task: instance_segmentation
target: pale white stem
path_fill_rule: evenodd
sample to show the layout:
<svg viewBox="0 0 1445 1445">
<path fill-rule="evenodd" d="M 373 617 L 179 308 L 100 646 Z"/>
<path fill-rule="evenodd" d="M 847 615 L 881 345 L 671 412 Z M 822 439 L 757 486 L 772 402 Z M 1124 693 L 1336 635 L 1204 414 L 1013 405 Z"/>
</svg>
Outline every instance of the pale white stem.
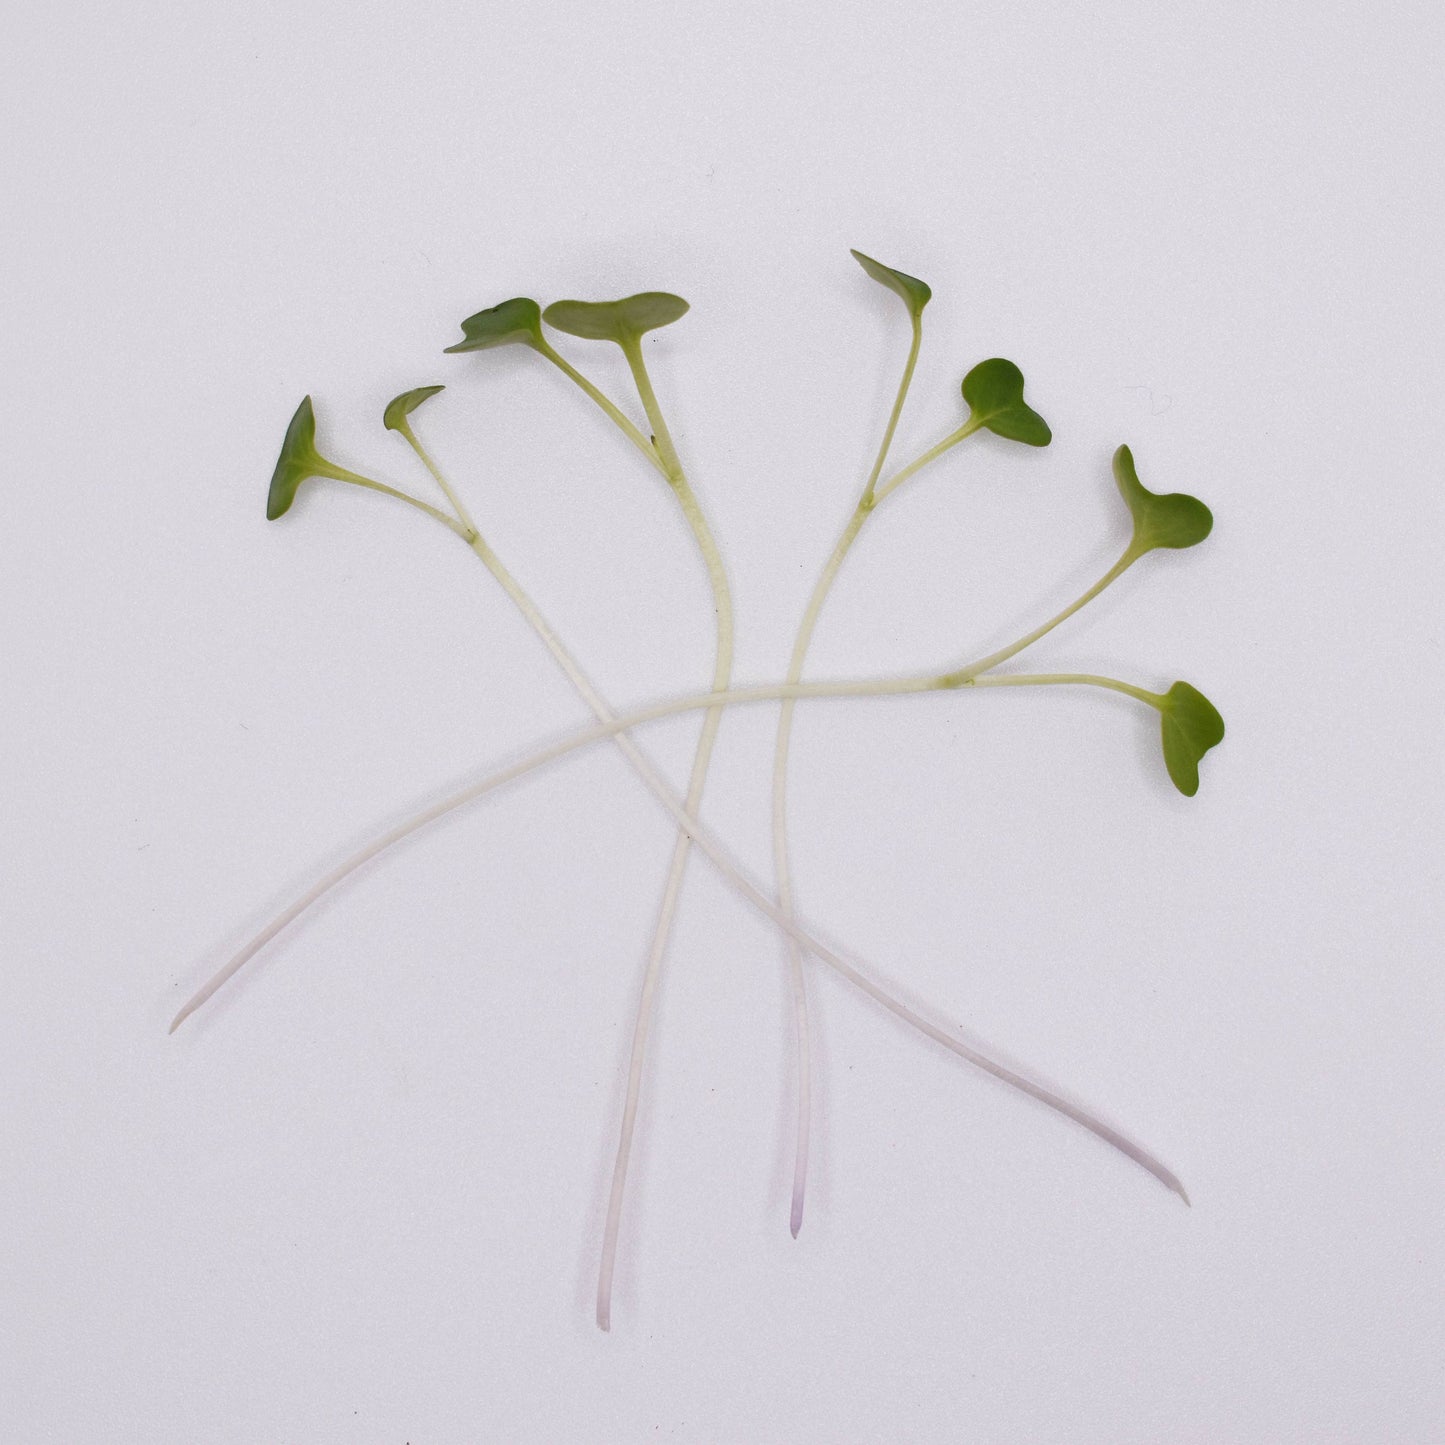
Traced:
<svg viewBox="0 0 1445 1445">
<path fill-rule="evenodd" d="M 894 679 L 828 683 L 767 684 L 672 700 L 620 716 L 535 754 L 531 758 L 428 809 L 352 857 L 268 925 L 239 952 L 185 1004 L 169 1026 L 172 1033 L 281 930 L 355 869 L 419 828 L 527 772 L 601 738 L 616 737 L 633 748 L 629 755 L 644 782 L 669 812 L 686 814 L 676 796 L 624 734 L 635 726 L 687 711 L 759 701 L 836 697 L 878 697 L 978 685 L 1023 685 L 1037 680 L 1018 675 L 1016 681 L 984 679 L 981 674 L 1019 652 L 1071 616 L 1122 574 L 1137 557 L 1131 547 L 1101 579 L 1059 614 L 1006 648 L 950 672 Z M 548 628 L 543 635 L 581 689 L 585 687 L 603 709 L 607 708 Z M 758 904 L 745 881 L 722 868 L 734 891 L 772 918 L 774 909 Z M 1058 678 L 1134 692 L 1128 685 L 1090 675 L 1054 675 Z M 540 615 L 510 577 L 503 583 L 524 611 L 540 620 Z M 475 534 L 468 540 L 492 557 L 500 581 L 509 575 Z M 810 948 L 807 938 L 775 918 L 781 931 Z M 442 514 L 439 519 L 463 535 L 460 524 Z M 1144 694 L 1144 700 L 1157 707 L 1156 695 Z M 703 845 L 714 862 L 719 855 Z M 692 828 L 702 827 L 694 818 Z"/>
<path fill-rule="evenodd" d="M 790 1213 L 790 1230 L 795 1239 L 800 1232 L 804 1212 L 811 1123 L 811 1034 L 801 953 L 796 941 L 789 936 L 786 943 L 793 999 L 797 1053 L 798 1091 L 794 1171 Z M 776 735 L 772 783 L 773 854 L 778 906 L 791 917 L 793 912 L 793 896 L 787 824 L 787 773 L 795 702 L 790 699 L 782 703 Z M 792 649 L 786 681 L 793 685 L 801 680 L 807 653 L 822 607 L 844 558 L 871 510 L 861 504 L 854 512 L 818 580 L 809 599 Z"/>
<path fill-rule="evenodd" d="M 270 922 L 185 1004 L 170 1026 L 173 1032 L 269 942 L 327 892 L 383 851 L 434 821 L 543 766 L 591 744 L 653 721 L 681 713 L 742 703 L 810 697 L 889 696 L 938 690 L 942 681 L 936 674 L 888 681 L 763 685 L 666 701 L 619 716 L 554 743 L 433 804 L 364 847 L 326 875 L 309 892 Z M 662 805 L 747 901 L 780 929 L 890 1011 L 955 1054 L 1073 1120 L 1141 1166 L 1187 1202 L 1189 1198 L 1178 1178 L 1150 1153 L 1083 1110 L 966 1045 L 924 1019 L 777 907 L 731 857 L 727 849 L 663 787 L 652 790 Z"/>
<path fill-rule="evenodd" d="M 617 716 L 551 744 L 426 808 L 361 849 L 320 880 L 311 890 L 272 920 L 191 997 L 169 1025 L 171 1034 L 254 957 L 265 945 L 320 898 L 364 864 L 428 824 L 549 763 L 603 739 L 619 737 L 637 726 L 690 711 L 745 702 L 773 701 L 783 697 L 819 697 L 881 696 L 935 690 L 941 685 L 937 676 L 902 679 L 888 683 L 804 684 L 794 688 L 764 685 L 674 699 Z M 639 774 L 667 810 L 681 809 L 681 803 L 639 751 Z M 750 897 L 738 880 L 732 880 L 735 890 Z"/>
<path fill-rule="evenodd" d="M 881 491 L 875 491 L 911 384 L 921 344 L 921 314 L 914 313 L 909 352 L 885 431 L 858 505 L 844 529 L 810 595 L 793 645 L 786 681 L 793 684 L 801 680 L 807 653 L 824 605 L 849 550 L 877 504 L 911 476 L 977 429 L 970 422 L 901 470 Z M 798 1091 L 794 1173 L 790 1212 L 790 1229 L 794 1239 L 799 1235 L 804 1214 L 811 1131 L 811 1035 L 801 951 L 792 938 L 786 940 L 792 992 L 797 1048 Z M 781 707 L 776 736 L 772 785 L 772 817 L 774 862 L 778 905 L 791 916 L 793 909 L 793 891 L 787 820 L 787 779 L 795 702 L 788 700 Z"/>
<path fill-rule="evenodd" d="M 692 840 L 686 828 L 679 829 L 639 993 L 630 1057 L 624 1105 L 601 1250 L 596 1301 L 596 1321 L 601 1330 L 610 1331 L 611 1303 L 625 1189 L 640 1100 L 647 1045 L 656 1004 L 656 990 L 679 901 Z M 733 621 L 731 595 L 720 551 L 685 474 L 646 369 L 639 338 L 633 337 L 621 343 L 653 432 L 652 443 L 685 516 L 707 568 L 715 612 L 714 691 L 725 691 L 730 683 L 733 655 Z M 694 758 L 683 817 L 697 816 L 722 718 L 721 707 L 708 710 Z"/>
<path fill-rule="evenodd" d="M 655 1007 L 656 988 L 676 912 L 692 838 L 687 828 L 680 825 L 640 992 L 629 1066 L 627 1087 L 599 1266 L 596 1317 L 600 1329 L 610 1330 L 611 1299 L 625 1187 L 638 1110 L 647 1043 Z M 705 547 L 718 613 L 714 689 L 725 692 L 731 675 L 733 646 L 730 596 L 718 556 L 709 536 Z M 685 806 L 677 810 L 678 819 L 693 818 L 698 813 L 723 710 L 720 706 L 708 710 L 694 759 Z M 684 499 L 685 510 L 697 510 L 689 492 Z"/>
</svg>

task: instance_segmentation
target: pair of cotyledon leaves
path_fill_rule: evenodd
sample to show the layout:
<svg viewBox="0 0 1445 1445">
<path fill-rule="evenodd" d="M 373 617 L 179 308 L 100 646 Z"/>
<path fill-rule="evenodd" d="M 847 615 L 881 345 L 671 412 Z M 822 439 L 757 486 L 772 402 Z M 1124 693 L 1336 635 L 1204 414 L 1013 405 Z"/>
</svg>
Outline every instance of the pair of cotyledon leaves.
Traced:
<svg viewBox="0 0 1445 1445">
<path fill-rule="evenodd" d="M 306 395 L 288 424 L 280 455 L 273 473 L 268 494 L 266 515 L 268 520 L 276 520 L 288 511 L 302 482 L 312 477 L 321 476 L 344 480 L 341 469 L 328 461 L 316 450 L 315 439 L 316 423 L 311 397 Z"/>
<path fill-rule="evenodd" d="M 476 351 L 507 344 L 522 344 L 545 351 L 542 322 L 573 336 L 631 346 L 643 334 L 676 321 L 689 310 L 687 301 L 668 292 L 645 292 L 613 302 L 559 301 L 542 310 L 532 298 L 515 298 L 472 315 L 462 323 L 463 340 L 446 349 L 450 353 Z M 1205 504 L 1190 495 L 1152 493 L 1139 481 L 1129 447 L 1120 446 L 1112 459 L 1115 482 L 1135 524 L 1128 559 L 1132 561 L 1156 548 L 1183 549 L 1203 541 L 1212 528 L 1212 516 Z M 1023 401 L 1024 379 L 1019 367 L 1004 358 L 991 358 L 972 368 L 961 383 L 972 423 L 1005 438 L 1042 448 L 1052 440 L 1047 422 Z M 1199 760 L 1224 737 L 1223 719 L 1207 698 L 1187 683 L 1177 682 L 1158 701 L 1165 766 L 1177 789 L 1189 797 L 1197 793 Z M 323 457 L 315 446 L 315 416 L 310 396 L 306 396 L 290 421 L 268 494 L 267 517 L 274 520 L 289 510 L 301 482 L 314 475 L 350 481 L 354 475 Z M 855 251 L 851 252 L 870 277 L 901 296 L 915 324 L 932 295 L 927 283 Z M 444 387 L 432 385 L 406 391 L 388 403 L 382 419 L 389 430 L 406 430 L 410 413 Z"/>
<path fill-rule="evenodd" d="M 469 352 L 517 342 L 542 351 L 546 346 L 541 327 L 543 321 L 560 331 L 585 339 L 612 341 L 620 345 L 630 344 L 643 334 L 675 322 L 691 308 L 683 298 L 664 292 L 646 292 L 611 302 L 558 301 L 548 306 L 544 312 L 532 298 L 517 297 L 475 314 L 462 322 L 463 340 L 445 349 L 449 353 Z"/>
<path fill-rule="evenodd" d="M 266 514 L 268 520 L 276 520 L 289 510 L 302 482 L 314 476 L 346 481 L 355 480 L 354 474 L 331 462 L 320 453 L 315 444 L 316 422 L 310 395 L 304 397 L 290 421 L 269 488 Z M 386 407 L 383 416 L 384 425 L 391 430 L 404 430 L 407 416 L 427 399 L 445 389 L 442 385 L 432 385 L 413 389 L 393 399 Z"/>
</svg>

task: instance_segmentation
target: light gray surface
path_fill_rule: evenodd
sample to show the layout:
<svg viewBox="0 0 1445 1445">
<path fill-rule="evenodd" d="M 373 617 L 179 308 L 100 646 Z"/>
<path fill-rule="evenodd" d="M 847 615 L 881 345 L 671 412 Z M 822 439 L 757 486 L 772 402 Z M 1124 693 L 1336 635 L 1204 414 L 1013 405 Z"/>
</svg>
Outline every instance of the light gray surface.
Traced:
<svg viewBox="0 0 1445 1445">
<path fill-rule="evenodd" d="M 1443 1416 L 1440 912 L 1442 25 L 1434 6 L 1055 7 L 327 4 L 215 13 L 193 5 L 74 6 L 12 17 L 0 65 L 5 513 L 0 539 L 4 706 L 0 1171 L 0 1436 L 30 1442 L 873 1442 L 1432 1441 Z M 1172 794 L 1142 715 L 1120 697 L 1026 692 L 800 708 L 793 793 L 799 902 L 938 1020 L 956 1019 L 1156 1147 L 1191 1187 L 1192 1211 L 1080 1132 L 968 1071 L 814 970 L 820 1049 L 816 1177 L 802 1238 L 788 1238 L 790 1043 L 781 946 L 695 862 L 664 987 L 609 1337 L 591 1324 L 591 1294 L 635 988 L 669 846 L 669 824 L 605 747 L 421 837 L 347 887 L 173 1039 L 169 1014 L 255 925 L 377 825 L 586 716 L 475 560 L 442 530 L 376 497 L 318 484 L 280 525 L 262 521 L 264 485 L 291 408 L 309 390 L 339 460 L 423 486 L 379 409 L 406 386 L 447 382 L 420 422 L 500 549 L 616 703 L 696 689 L 710 669 L 705 581 L 665 491 L 554 372 L 524 352 L 444 359 L 462 315 L 504 298 L 678 290 L 695 309 L 648 348 L 656 382 L 734 575 L 741 679 L 780 677 L 802 602 L 868 466 L 907 344 L 902 308 L 852 265 L 849 245 L 928 278 L 936 292 L 899 461 L 958 424 L 961 373 L 988 354 L 1015 358 L 1057 439 L 1047 453 L 972 442 L 879 512 L 823 619 L 812 676 L 895 672 L 976 655 L 1048 615 L 1102 571 L 1127 536 L 1106 459 L 1128 440 L 1147 485 L 1204 496 L 1218 526 L 1197 552 L 1154 558 L 1037 652 L 1037 664 L 1196 683 L 1230 725 L 1193 802 Z M 727 720 L 706 813 L 751 865 L 765 872 L 771 706 Z M 648 745 L 680 779 L 696 732 L 691 719 L 653 730 Z M 578 342 L 568 354 L 621 393 L 617 358 Z"/>
</svg>

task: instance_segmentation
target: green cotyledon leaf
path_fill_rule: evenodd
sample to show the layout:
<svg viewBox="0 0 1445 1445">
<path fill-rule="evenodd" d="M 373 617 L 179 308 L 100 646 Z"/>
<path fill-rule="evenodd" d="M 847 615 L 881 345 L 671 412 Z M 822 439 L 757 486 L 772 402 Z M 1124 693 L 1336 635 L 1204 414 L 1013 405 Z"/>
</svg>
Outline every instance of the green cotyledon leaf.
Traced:
<svg viewBox="0 0 1445 1445">
<path fill-rule="evenodd" d="M 461 322 L 464 340 L 444 349 L 449 353 L 470 352 L 518 342 L 539 349 L 544 345 L 541 330 L 541 311 L 538 303 L 530 298 L 514 298 L 472 315 Z"/>
<path fill-rule="evenodd" d="M 1184 549 L 1196 545 L 1209 536 L 1213 523 L 1212 514 L 1206 505 L 1195 497 L 1182 493 L 1158 494 L 1150 491 L 1140 483 L 1130 448 L 1121 445 L 1114 454 L 1113 469 L 1116 484 L 1134 520 L 1134 538 L 1130 549 L 1136 557 L 1156 548 Z"/>
<path fill-rule="evenodd" d="M 410 390 L 396 397 L 386 405 L 383 415 L 383 421 L 386 429 L 400 431 L 407 424 L 406 419 L 414 410 L 431 397 L 445 389 L 444 385 L 431 385 Z"/>
<path fill-rule="evenodd" d="M 269 488 L 266 515 L 268 520 L 274 520 L 285 514 L 293 503 L 300 484 L 312 476 L 322 476 L 345 480 L 350 474 L 321 455 L 315 447 L 315 416 L 310 395 L 304 397 L 289 423 Z"/>
<path fill-rule="evenodd" d="M 1180 792 L 1187 796 L 1194 796 L 1199 786 L 1198 764 L 1206 752 L 1221 742 L 1225 734 L 1225 725 L 1219 712 L 1202 693 L 1187 683 L 1176 681 L 1158 703 L 1161 716 L 1161 736 L 1164 759 L 1171 779 Z"/>
<path fill-rule="evenodd" d="M 607 340 L 622 344 L 633 340 L 645 333 L 677 321 L 691 308 L 682 297 L 663 292 L 644 292 L 617 301 L 597 302 L 563 300 L 550 304 L 542 314 L 547 324 L 565 333 L 585 339 Z"/>
<path fill-rule="evenodd" d="M 1002 358 L 991 358 L 980 363 L 969 371 L 962 382 L 962 393 L 974 422 L 1000 436 L 1039 447 L 1048 445 L 1052 437 L 1051 431 L 1044 419 L 1023 401 L 1024 377 L 1019 368 L 1012 362 Z"/>
<path fill-rule="evenodd" d="M 863 269 L 872 279 L 893 291 L 902 298 L 915 320 L 919 317 L 932 295 L 931 288 L 920 279 L 885 265 L 853 248 L 850 252 Z"/>
</svg>

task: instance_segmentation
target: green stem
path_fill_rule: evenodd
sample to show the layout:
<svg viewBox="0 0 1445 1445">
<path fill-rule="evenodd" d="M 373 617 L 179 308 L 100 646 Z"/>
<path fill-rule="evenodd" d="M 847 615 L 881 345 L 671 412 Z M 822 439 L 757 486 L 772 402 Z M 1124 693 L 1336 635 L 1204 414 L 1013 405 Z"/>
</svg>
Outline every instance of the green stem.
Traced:
<svg viewBox="0 0 1445 1445">
<path fill-rule="evenodd" d="M 655 469 L 671 481 L 665 464 L 657 452 L 631 420 L 597 387 L 573 366 L 544 339 L 534 348 L 581 389 L 614 423 Z"/>
<path fill-rule="evenodd" d="M 456 534 L 465 538 L 467 534 L 466 526 L 437 507 L 398 489 L 339 467 L 334 467 L 323 473 L 333 479 L 357 485 L 398 499 L 420 510 L 445 525 Z"/>
<path fill-rule="evenodd" d="M 415 434 L 408 418 L 402 417 L 396 426 L 434 479 L 453 508 L 456 515 L 472 537 L 478 536 L 479 532 L 465 505 Z"/>
<path fill-rule="evenodd" d="M 982 423 L 971 420 L 905 466 L 869 498 L 870 503 L 875 506 L 921 470 L 956 445 L 979 430 Z"/>
<path fill-rule="evenodd" d="M 892 442 L 911 383 L 921 345 L 922 325 L 920 312 L 912 315 L 912 336 L 910 348 L 903 373 L 880 447 L 873 467 L 863 490 L 861 505 L 869 508 L 874 502 L 874 491 Z"/>
<path fill-rule="evenodd" d="M 640 337 L 633 336 L 619 342 L 630 368 L 648 419 L 653 429 L 653 446 L 665 469 L 665 474 L 674 482 L 683 478 L 683 471 L 677 452 L 654 392 L 642 353 Z"/>
<path fill-rule="evenodd" d="M 1052 618 L 1011 644 L 946 676 L 946 685 L 959 687 L 1016 655 L 1046 635 L 1090 602 L 1121 576 L 1141 554 L 1131 544 L 1116 563 L 1092 586 L 1073 602 Z"/>
</svg>

